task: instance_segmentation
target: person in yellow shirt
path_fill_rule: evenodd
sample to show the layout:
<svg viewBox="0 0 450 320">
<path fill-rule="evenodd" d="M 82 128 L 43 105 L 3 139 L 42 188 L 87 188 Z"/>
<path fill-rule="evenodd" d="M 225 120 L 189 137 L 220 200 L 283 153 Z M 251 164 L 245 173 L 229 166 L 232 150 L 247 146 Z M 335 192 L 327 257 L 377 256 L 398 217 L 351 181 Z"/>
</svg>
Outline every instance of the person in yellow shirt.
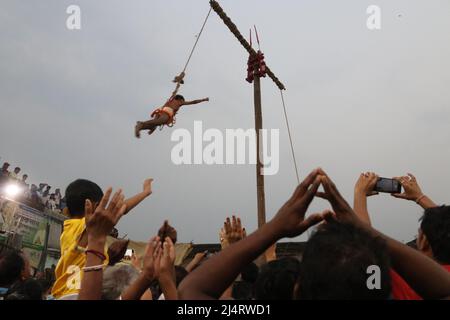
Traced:
<svg viewBox="0 0 450 320">
<path fill-rule="evenodd" d="M 52 295 L 57 299 L 65 300 L 76 299 L 81 286 L 82 270 L 86 261 L 85 249 L 87 242 L 85 220 L 85 205 L 87 198 L 94 206 L 94 211 L 103 196 L 103 192 L 101 188 L 93 182 L 83 179 L 79 179 L 68 185 L 65 195 L 67 206 L 66 212 L 70 218 L 64 222 L 63 231 L 60 238 L 61 256 L 55 270 L 55 274 L 56 280 L 52 289 Z M 153 179 L 146 179 L 143 186 L 143 191 L 125 201 L 127 213 L 131 210 L 152 193 L 152 185 Z M 108 264 L 107 248 L 105 248 L 104 253 L 107 258 L 105 263 Z"/>
</svg>

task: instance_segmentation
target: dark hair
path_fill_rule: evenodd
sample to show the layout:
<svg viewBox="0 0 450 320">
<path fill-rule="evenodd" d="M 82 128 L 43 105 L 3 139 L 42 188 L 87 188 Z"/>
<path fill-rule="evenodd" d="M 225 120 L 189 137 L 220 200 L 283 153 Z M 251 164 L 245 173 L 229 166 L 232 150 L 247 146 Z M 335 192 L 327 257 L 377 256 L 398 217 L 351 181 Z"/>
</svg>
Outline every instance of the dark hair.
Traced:
<svg viewBox="0 0 450 320">
<path fill-rule="evenodd" d="M 319 226 L 307 243 L 303 255 L 299 281 L 299 287 L 297 295 L 300 299 L 314 299 L 318 300 L 337 299 L 349 300 L 354 299 L 387 299 L 391 291 L 390 266 L 388 254 L 383 240 L 372 236 L 365 231 L 352 225 L 328 222 Z M 369 289 L 367 283 L 370 273 L 366 273 L 370 265 L 377 265 L 380 269 L 380 289 Z"/>
<path fill-rule="evenodd" d="M 175 272 L 176 284 L 177 288 L 178 286 L 181 282 L 188 274 L 188 273 L 184 267 L 179 266 L 175 266 Z"/>
<path fill-rule="evenodd" d="M 38 280 L 32 279 L 26 279 L 28 280 L 16 282 L 8 291 L 5 297 L 5 300 L 42 300 L 43 292 L 44 292 L 41 285 Z"/>
<path fill-rule="evenodd" d="M 66 202 L 69 212 L 69 216 L 84 216 L 84 210 L 86 198 L 95 203 L 99 202 L 103 196 L 103 192 L 99 186 L 93 182 L 86 180 L 82 179 L 78 179 L 68 185 L 65 194 Z"/>
<path fill-rule="evenodd" d="M 107 251 L 109 259 L 109 266 L 113 266 L 121 261 L 124 257 L 126 253 L 130 240 L 120 239 L 114 242 L 109 246 Z"/>
<path fill-rule="evenodd" d="M 53 284 L 53 283 L 50 279 L 44 278 L 42 278 L 37 280 L 41 287 L 42 291 L 42 292 L 46 292 L 52 288 Z"/>
<path fill-rule="evenodd" d="M 421 219 L 421 224 L 420 228 L 426 237 L 429 243 L 433 253 L 434 259 L 443 264 L 450 264 L 450 206 L 440 206 L 438 207 L 426 209 L 422 218 Z"/>
<path fill-rule="evenodd" d="M 185 100 L 185 99 L 182 95 L 176 94 L 178 95 L 175 95 L 173 99 L 176 100 L 186 101 Z"/>
<path fill-rule="evenodd" d="M 254 283 L 255 283 L 258 277 L 259 271 L 259 269 L 257 265 L 253 262 L 252 262 L 244 268 L 241 272 L 241 277 L 242 281 L 245 281 L 253 284 Z"/>
<path fill-rule="evenodd" d="M 293 300 L 294 288 L 298 279 L 300 268 L 300 262 L 294 258 L 283 258 L 283 259 L 272 261 L 262 266 L 255 284 L 255 299 L 260 300 Z"/>
<path fill-rule="evenodd" d="M 233 284 L 232 291 L 232 295 L 233 299 L 238 300 L 249 300 L 253 299 L 253 284 L 246 281 L 238 281 Z"/>
<path fill-rule="evenodd" d="M 16 251 L 9 251 L 0 255 L 0 287 L 8 287 L 20 279 L 21 274 L 25 266 L 25 261 L 20 252 Z"/>
<path fill-rule="evenodd" d="M 160 287 L 159 283 L 157 279 L 155 279 L 150 283 L 149 288 L 151 292 L 152 296 L 152 300 L 158 300 L 158 299 L 162 293 L 162 291 Z"/>
</svg>

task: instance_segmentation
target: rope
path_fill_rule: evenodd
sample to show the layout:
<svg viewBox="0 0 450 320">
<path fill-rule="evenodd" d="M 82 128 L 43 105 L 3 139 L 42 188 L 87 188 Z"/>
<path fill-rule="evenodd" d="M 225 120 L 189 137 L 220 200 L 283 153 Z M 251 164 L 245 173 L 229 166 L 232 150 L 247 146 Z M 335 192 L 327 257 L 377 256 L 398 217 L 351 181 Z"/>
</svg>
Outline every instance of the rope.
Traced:
<svg viewBox="0 0 450 320">
<path fill-rule="evenodd" d="M 201 36 L 205 26 L 209 18 L 212 8 L 210 8 L 206 17 L 201 28 L 196 40 L 192 49 L 189 56 L 187 61 L 182 72 L 183 73 L 185 72 L 187 68 L 192 56 L 194 52 L 198 42 Z"/>
<path fill-rule="evenodd" d="M 284 112 L 285 119 L 287 127 L 291 150 L 292 155 L 295 169 L 296 173 L 296 176 L 298 184 L 300 184 L 299 174 L 296 160 L 294 150 L 293 143 L 290 130 L 290 127 L 287 114 L 286 107 L 284 99 L 283 91 L 281 90 L 280 89 L 282 103 Z"/>
<path fill-rule="evenodd" d="M 180 87 L 183 82 L 183 79 L 185 75 L 185 72 L 189 64 L 197 45 L 200 38 L 207 22 L 209 18 L 212 8 L 210 8 L 207 15 L 197 36 L 197 38 L 191 50 L 182 72 L 181 71 L 180 75 L 176 76 L 173 82 L 177 83 L 177 84 L 174 91 L 173 90 L 172 96 L 176 95 Z"/>
</svg>

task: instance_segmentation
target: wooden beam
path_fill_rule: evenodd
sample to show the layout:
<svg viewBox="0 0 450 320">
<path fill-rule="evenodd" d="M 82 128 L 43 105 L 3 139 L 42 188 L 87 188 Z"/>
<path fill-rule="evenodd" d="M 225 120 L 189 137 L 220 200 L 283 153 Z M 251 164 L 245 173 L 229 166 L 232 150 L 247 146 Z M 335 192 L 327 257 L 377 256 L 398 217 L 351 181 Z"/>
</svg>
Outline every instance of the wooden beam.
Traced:
<svg viewBox="0 0 450 320">
<path fill-rule="evenodd" d="M 210 4 L 213 9 L 219 16 L 225 24 L 241 44 L 247 51 L 251 55 L 255 55 L 256 52 L 242 35 L 235 24 L 232 21 L 223 10 L 217 1 L 213 0 L 210 0 Z M 280 90 L 286 90 L 284 85 L 275 75 L 268 66 L 266 66 L 267 74 L 270 77 Z"/>
</svg>

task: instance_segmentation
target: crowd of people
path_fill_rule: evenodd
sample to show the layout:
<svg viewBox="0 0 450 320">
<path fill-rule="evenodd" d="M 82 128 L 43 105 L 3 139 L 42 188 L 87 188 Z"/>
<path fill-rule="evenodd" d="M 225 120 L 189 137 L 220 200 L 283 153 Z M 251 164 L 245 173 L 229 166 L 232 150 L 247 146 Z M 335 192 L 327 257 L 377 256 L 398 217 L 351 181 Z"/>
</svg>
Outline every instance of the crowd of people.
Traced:
<svg viewBox="0 0 450 320">
<path fill-rule="evenodd" d="M 64 199 L 59 188 L 56 188 L 53 192 L 51 186 L 46 183 L 39 183 L 39 185 L 28 183 L 28 174 L 21 174 L 22 169 L 20 167 L 16 167 L 11 171 L 9 162 L 4 162 L 0 174 L 0 195 L 5 195 L 7 192 L 7 187 L 13 185 L 18 192 L 14 199 L 40 211 L 49 210 L 49 211 L 61 213 L 65 206 Z"/>
<path fill-rule="evenodd" d="M 415 202 L 424 209 L 420 222 L 416 248 L 412 248 L 387 236 L 372 226 L 367 198 L 374 195 L 378 176 L 371 172 L 360 174 L 355 187 L 353 207 L 343 197 L 329 175 L 320 168 L 311 172 L 296 189 L 272 219 L 251 234 L 245 229 L 240 218 L 234 216 L 226 218 L 219 231 L 222 250 L 216 254 L 198 253 L 187 266 L 175 266 L 176 255 L 175 248 L 178 231 L 166 221 L 156 234 L 151 237 L 142 256 L 133 255 L 129 261 L 123 260 L 128 242 L 122 239 L 107 248 L 106 239 L 118 222 L 138 204 L 152 194 L 152 179 L 145 180 L 142 192 L 126 200 L 121 188 L 115 192 L 109 187 L 105 192 L 94 182 L 78 179 L 67 187 L 65 196 L 70 219 L 66 220 L 61 238 L 61 258 L 54 271 L 53 283 L 44 285 L 30 277 L 28 259 L 19 251 L 2 251 L 0 258 L 0 294 L 7 300 L 41 299 L 120 300 L 234 299 L 238 300 L 317 299 L 346 299 L 409 300 L 450 298 L 450 206 L 436 204 L 421 189 L 413 174 L 394 178 L 404 187 L 402 193 L 392 194 L 396 198 Z M 283 238 L 297 237 L 310 229 L 314 229 L 301 256 L 279 259 L 276 254 L 276 243 Z M 310 204 L 320 197 L 329 203 L 330 209 L 320 213 L 307 213 Z"/>
</svg>

